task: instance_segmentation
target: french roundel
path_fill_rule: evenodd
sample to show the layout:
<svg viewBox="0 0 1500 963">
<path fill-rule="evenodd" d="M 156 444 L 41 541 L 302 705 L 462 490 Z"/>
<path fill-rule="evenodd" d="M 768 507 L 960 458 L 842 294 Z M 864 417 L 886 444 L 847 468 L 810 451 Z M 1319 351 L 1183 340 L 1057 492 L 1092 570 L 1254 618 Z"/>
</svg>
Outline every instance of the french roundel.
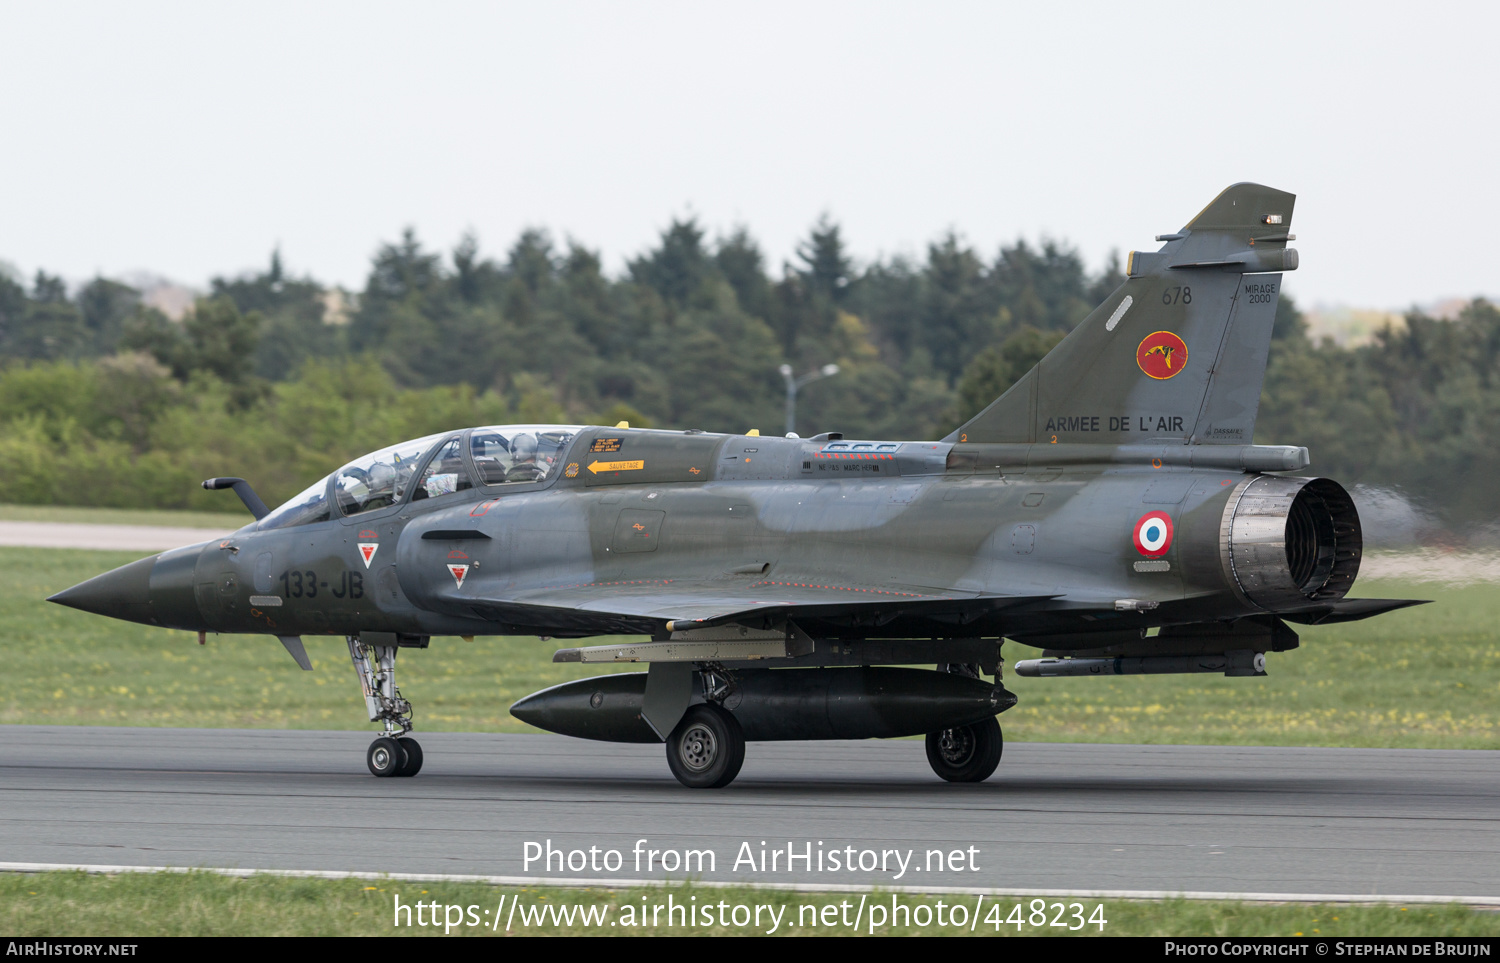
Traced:
<svg viewBox="0 0 1500 963">
<path fill-rule="evenodd" d="M 1134 527 L 1133 538 L 1135 546 L 1142 555 L 1149 557 L 1157 557 L 1166 553 L 1171 545 L 1173 533 L 1172 521 L 1167 513 L 1160 511 L 1152 511 L 1141 517 Z"/>
</svg>

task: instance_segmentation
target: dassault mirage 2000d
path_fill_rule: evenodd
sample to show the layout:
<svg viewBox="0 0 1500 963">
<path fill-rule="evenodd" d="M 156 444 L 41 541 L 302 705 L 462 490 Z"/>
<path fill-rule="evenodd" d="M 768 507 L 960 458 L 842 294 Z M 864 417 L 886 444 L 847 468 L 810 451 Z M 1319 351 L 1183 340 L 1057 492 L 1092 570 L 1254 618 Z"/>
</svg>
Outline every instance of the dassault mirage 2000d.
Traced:
<svg viewBox="0 0 1500 963">
<path fill-rule="evenodd" d="M 664 742 L 671 772 L 688 787 L 725 787 L 741 769 L 746 741 L 925 736 L 931 768 L 950 782 L 983 781 L 997 768 L 1003 744 L 996 716 L 1017 701 L 1001 684 L 1001 642 L 1008 638 L 1045 650 L 1014 667 L 1023 677 L 1204 672 L 1263 676 L 1267 655 L 1299 645 L 1291 624 L 1359 620 L 1415 602 L 1345 598 L 1361 563 L 1361 526 L 1351 497 L 1333 480 L 1283 474 L 1308 467 L 1306 448 L 1251 445 L 1282 273 L 1298 265 L 1289 243 L 1294 195 L 1241 183 L 1226 190 L 1154 253 L 1132 253 L 1125 282 L 1002 397 L 940 442 L 853 440 L 831 431 L 808 438 L 579 426 L 495 426 L 443 432 L 360 457 L 271 512 L 241 478 L 211 478 L 204 487 L 234 489 L 257 519 L 225 540 L 183 547 L 124 566 L 52 596 L 52 602 L 177 630 L 274 634 L 305 670 L 304 633 L 345 635 L 371 718 L 385 727 L 366 755 L 375 776 L 411 776 L 422 766 L 409 703 L 395 686 L 396 653 L 444 635 L 650 636 L 639 641 L 560 649 L 556 662 L 648 663 L 648 671 L 589 677 L 531 694 L 511 707 L 515 717 L 552 732 L 615 742 Z"/>
</svg>

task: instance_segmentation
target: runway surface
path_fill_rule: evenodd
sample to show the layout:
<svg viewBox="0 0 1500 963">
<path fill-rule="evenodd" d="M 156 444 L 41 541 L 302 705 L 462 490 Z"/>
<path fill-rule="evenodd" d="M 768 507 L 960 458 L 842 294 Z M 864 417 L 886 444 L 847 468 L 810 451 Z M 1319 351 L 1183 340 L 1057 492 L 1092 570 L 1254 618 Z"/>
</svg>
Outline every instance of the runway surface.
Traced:
<svg viewBox="0 0 1500 963">
<path fill-rule="evenodd" d="M 152 552 L 224 537 L 229 534 L 228 530 L 137 525 L 15 521 L 0 521 L 0 546 L 10 546 Z"/>
<path fill-rule="evenodd" d="M 1053 890 L 1500 896 L 1500 752 L 1016 744 L 1007 746 L 999 772 L 983 785 L 947 785 L 930 774 L 920 741 L 751 744 L 740 779 L 723 791 L 690 791 L 670 778 L 660 746 L 596 744 L 552 736 L 425 734 L 426 766 L 417 778 L 376 780 L 363 767 L 370 733 L 6 726 L 0 750 L 0 861 L 370 871 L 586 878 L 681 879 L 689 872 L 639 864 L 634 852 L 709 850 L 717 857 L 702 878 L 750 882 L 1017 887 Z M 594 866 L 524 863 L 526 843 L 597 853 Z M 864 869 L 833 870 L 830 851 L 842 862 L 873 851 Z M 735 858 L 760 857 L 781 849 L 775 872 Z M 810 872 L 799 859 L 788 873 L 785 849 L 812 854 Z M 618 870 L 599 869 L 611 849 L 619 852 Z M 908 871 L 898 876 L 896 854 L 909 854 Z M 944 865 L 928 864 L 928 850 L 941 850 Z M 867 868 L 884 854 L 886 869 Z"/>
</svg>

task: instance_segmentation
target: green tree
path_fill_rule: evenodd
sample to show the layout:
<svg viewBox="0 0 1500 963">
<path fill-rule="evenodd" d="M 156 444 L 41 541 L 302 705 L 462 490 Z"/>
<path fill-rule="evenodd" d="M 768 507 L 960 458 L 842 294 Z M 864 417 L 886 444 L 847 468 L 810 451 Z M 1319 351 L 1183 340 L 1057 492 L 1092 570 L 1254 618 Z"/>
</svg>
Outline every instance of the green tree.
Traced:
<svg viewBox="0 0 1500 963">
<path fill-rule="evenodd" d="M 127 325 L 121 344 L 128 350 L 147 352 L 171 371 L 179 381 L 187 382 L 196 374 L 206 374 L 240 389 L 239 403 L 244 403 L 253 394 L 262 390 L 254 376 L 255 351 L 263 320 L 260 312 L 241 313 L 231 297 L 200 298 L 179 325 L 150 309 L 139 309 Z"/>
<path fill-rule="evenodd" d="M 956 400 L 947 420 L 955 427 L 964 423 L 999 397 L 1032 368 L 1066 336 L 1062 331 L 1042 331 L 1028 325 L 1014 332 L 1003 343 L 989 347 L 978 353 L 966 367 L 959 381 Z"/>
<path fill-rule="evenodd" d="M 140 293 L 130 286 L 97 276 L 79 291 L 77 302 L 93 353 L 110 354 L 116 349 L 128 320 L 134 313 L 140 301 Z"/>
<path fill-rule="evenodd" d="M 7 276 L 4 272 L 0 272 L 0 348 L 6 357 L 20 357 L 12 346 L 17 333 L 23 325 L 28 303 L 28 299 L 24 287 Z"/>
<path fill-rule="evenodd" d="M 1273 341 L 1297 342 L 1306 340 L 1307 325 L 1303 314 L 1297 307 L 1293 298 L 1283 291 L 1279 298 L 1273 324 L 1272 337 Z"/>
<path fill-rule="evenodd" d="M 523 232 L 509 252 L 506 275 L 519 281 L 533 298 L 541 293 L 544 287 L 553 280 L 556 267 L 552 251 L 552 242 L 545 231 L 538 229 L 528 229 Z"/>
<path fill-rule="evenodd" d="M 190 370 L 207 372 L 230 384 L 242 383 L 252 376 L 255 351 L 263 318 L 259 312 L 241 313 L 232 298 L 220 297 L 199 300 L 183 320 L 183 330 L 187 344 Z"/>
<path fill-rule="evenodd" d="M 763 252 L 743 225 L 717 243 L 714 259 L 718 269 L 734 290 L 741 309 L 750 315 L 759 318 L 775 327 L 773 288 L 766 274 Z"/>
<path fill-rule="evenodd" d="M 952 382 L 956 381 L 970 356 L 991 344 L 1002 334 L 1002 319 L 995 307 L 993 293 L 988 284 L 983 264 L 972 248 L 962 243 L 956 234 L 951 231 L 937 243 L 929 245 L 922 302 L 922 339 L 938 370 Z"/>
<path fill-rule="evenodd" d="M 1051 240 L 1044 240 L 1039 250 L 1035 250 L 1021 239 L 1015 245 L 1002 249 L 994 266 L 992 276 L 1000 305 L 1008 309 L 1013 322 L 1018 326 L 1029 325 L 1042 329 L 1069 330 L 1081 320 L 1120 283 L 1117 260 L 1108 268 L 1092 293 L 1082 261 L 1076 251 Z M 1103 294 L 1093 298 L 1102 288 Z"/>
<path fill-rule="evenodd" d="M 1118 251 L 1112 250 L 1109 254 L 1102 273 L 1090 283 L 1085 300 L 1091 309 L 1106 300 L 1126 279 L 1121 267 Z"/>
<path fill-rule="evenodd" d="M 391 327 L 400 320 L 427 313 L 433 306 L 428 301 L 440 297 L 443 278 L 440 255 L 423 250 L 412 228 L 406 228 L 399 243 L 382 245 L 374 258 L 358 310 L 350 323 L 349 332 L 350 345 L 353 350 L 378 350 L 392 334 Z M 409 310 L 398 313 L 401 306 Z"/>
<path fill-rule="evenodd" d="M 457 297 L 470 306 L 493 301 L 504 282 L 504 274 L 494 261 L 480 256 L 477 237 L 471 232 L 464 235 L 454 249 L 452 256 L 455 269 L 453 284 Z"/>
<path fill-rule="evenodd" d="M 853 264 L 846 251 L 839 226 L 825 213 L 812 229 L 807 240 L 798 246 L 796 254 L 801 264 L 797 271 L 814 296 L 827 299 L 831 304 L 840 304 L 844 301 L 853 273 Z"/>
<path fill-rule="evenodd" d="M 629 270 L 633 280 L 654 290 L 671 306 L 684 307 L 699 294 L 704 284 L 716 275 L 716 268 L 703 243 L 704 232 L 693 217 L 683 221 L 675 219 L 662 234 L 658 248 L 629 263 Z"/>
<path fill-rule="evenodd" d="M 36 359 L 75 358 L 89 353 L 87 333 L 79 308 L 69 300 L 65 286 L 61 279 L 39 270 L 36 274 L 31 295 L 27 297 L 21 287 L 8 279 L 0 278 L 0 332 L 4 354 L 13 358 Z"/>
<path fill-rule="evenodd" d="M 295 279 L 287 275 L 279 251 L 274 250 L 267 270 L 232 279 L 214 278 L 211 283 L 211 298 L 230 298 L 240 312 L 257 312 L 262 318 L 259 337 L 256 341 L 253 370 L 258 376 L 274 380 L 288 380 L 309 358 L 330 358 L 347 352 L 345 328 L 327 321 L 329 291 L 309 278 Z"/>
</svg>

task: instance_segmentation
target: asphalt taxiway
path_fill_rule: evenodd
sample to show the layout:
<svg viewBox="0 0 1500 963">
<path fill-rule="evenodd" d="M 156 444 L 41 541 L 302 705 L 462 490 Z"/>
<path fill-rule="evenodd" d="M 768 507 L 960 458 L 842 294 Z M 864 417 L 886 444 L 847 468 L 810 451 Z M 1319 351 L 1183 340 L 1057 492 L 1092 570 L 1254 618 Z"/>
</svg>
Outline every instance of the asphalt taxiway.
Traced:
<svg viewBox="0 0 1500 963">
<path fill-rule="evenodd" d="M 690 875 L 727 881 L 1138 891 L 1500 897 L 1500 752 L 1479 751 L 1009 744 L 997 775 L 981 785 L 945 785 L 930 773 L 919 741 L 750 744 L 740 778 L 724 791 L 687 790 L 671 779 L 660 746 L 598 744 L 550 736 L 420 733 L 427 764 L 413 779 L 374 779 L 363 766 L 370 733 L 6 726 L 0 748 L 0 862 L 261 868 L 609 879 L 682 879 L 688 871 L 645 867 L 636 851 L 713 851 L 714 864 Z M 526 862 L 527 844 L 546 845 L 591 856 L 595 864 Z M 813 855 L 810 871 L 801 860 L 759 863 L 786 850 Z M 620 853 L 617 870 L 599 869 L 611 849 Z M 866 851 L 885 855 L 885 867 L 871 869 Z M 898 853 L 910 854 L 908 871 L 897 876 Z"/>
<path fill-rule="evenodd" d="M 137 525 L 16 521 L 0 520 L 0 546 L 152 552 L 224 537 L 231 533 L 223 529 Z"/>
</svg>

